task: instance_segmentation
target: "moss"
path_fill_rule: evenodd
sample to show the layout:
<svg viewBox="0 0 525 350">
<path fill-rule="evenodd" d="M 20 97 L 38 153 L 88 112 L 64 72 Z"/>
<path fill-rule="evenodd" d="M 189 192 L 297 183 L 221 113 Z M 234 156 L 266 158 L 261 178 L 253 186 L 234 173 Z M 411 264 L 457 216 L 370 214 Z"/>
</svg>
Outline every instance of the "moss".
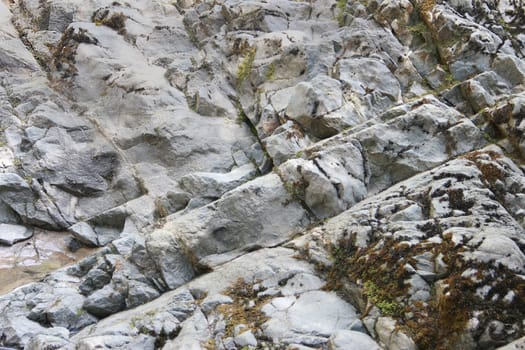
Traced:
<svg viewBox="0 0 525 350">
<path fill-rule="evenodd" d="M 101 8 L 96 11 L 92 14 L 91 20 L 98 26 L 102 26 L 100 25 L 106 26 L 116 31 L 120 34 L 126 34 L 125 23 L 128 17 L 121 12 L 115 12 L 110 15 L 111 12 L 109 8 Z"/>
<path fill-rule="evenodd" d="M 155 208 L 155 214 L 154 214 L 156 218 L 164 218 L 168 216 L 170 214 L 169 213 L 163 202 L 162 198 L 158 197 L 156 197 L 154 202 Z"/>
<path fill-rule="evenodd" d="M 33 178 L 30 176 L 24 176 L 24 180 L 31 186 L 33 182 Z"/>
<path fill-rule="evenodd" d="M 430 12 L 433 10 L 436 5 L 436 0 L 422 0 L 419 4 L 418 9 L 420 16 L 427 21 L 428 21 L 430 16 Z"/>
<path fill-rule="evenodd" d="M 383 315 L 392 316 L 399 315 L 403 308 L 401 304 L 391 299 L 390 295 L 385 293 L 385 290 L 380 288 L 373 281 L 369 280 L 364 283 L 364 293 L 371 302 L 378 307 Z"/>
<path fill-rule="evenodd" d="M 504 173 L 502 169 L 493 162 L 502 157 L 499 153 L 492 151 L 474 151 L 464 156 L 464 158 L 469 160 L 473 162 L 478 168 L 481 172 L 484 180 L 492 187 L 496 181 L 503 179 Z M 488 155 L 491 161 L 484 160 L 484 159 Z"/>
<path fill-rule="evenodd" d="M 125 32 L 125 22 L 128 18 L 122 13 L 114 13 L 108 18 L 104 18 L 101 22 L 101 24 L 110 28 L 116 31 L 120 34 L 124 34 Z"/>
<path fill-rule="evenodd" d="M 298 199 L 303 199 L 305 194 L 305 189 L 306 185 L 304 182 L 300 181 L 295 182 L 289 181 L 283 183 L 286 190 L 293 198 Z"/>
<path fill-rule="evenodd" d="M 90 37 L 85 29 L 79 27 L 78 32 L 72 28 L 68 28 L 64 33 L 52 54 L 52 64 L 57 70 L 61 70 L 66 78 L 74 76 L 77 74 L 77 70 L 75 66 L 75 59 L 77 48 L 80 43 L 90 44 L 94 44 L 98 43 L 97 39 Z"/>
<path fill-rule="evenodd" d="M 271 63 L 268 67 L 266 72 L 265 77 L 267 81 L 271 81 L 275 79 L 275 75 L 276 67 L 275 63 Z"/>
<path fill-rule="evenodd" d="M 421 35 L 429 32 L 429 30 L 427 26 L 424 23 L 420 22 L 415 25 L 412 26 L 408 26 L 407 29 L 411 32 L 415 34 L 419 34 Z"/>
<path fill-rule="evenodd" d="M 347 12 L 346 8 L 348 3 L 348 0 L 337 0 L 336 6 L 337 8 L 337 21 L 340 27 L 341 27 L 345 24 Z"/>
<path fill-rule="evenodd" d="M 256 53 L 257 50 L 256 47 L 246 49 L 242 60 L 237 70 L 237 83 L 239 87 L 242 83 L 250 77 L 252 71 Z"/>
<path fill-rule="evenodd" d="M 13 160 L 13 165 L 17 168 L 22 168 L 22 162 L 20 158 L 15 157 Z"/>
<path fill-rule="evenodd" d="M 520 325 L 525 313 L 525 282 L 503 266 L 491 267 L 487 264 L 466 262 L 457 257 L 451 263 L 449 276 L 445 279 L 445 289 L 440 295 L 434 294 L 428 303 L 415 303 L 409 307 L 414 316 L 410 320 L 406 320 L 402 328 L 413 337 L 419 348 L 443 350 L 457 348 L 466 329 L 468 321 L 475 311 L 483 329 L 491 320 L 497 320 L 507 324 Z M 476 289 L 485 285 L 490 285 L 492 289 L 487 297 L 483 298 L 476 294 Z M 517 295 L 510 304 L 501 299 L 510 289 Z M 462 276 L 467 267 L 478 271 L 474 279 Z M 498 292 L 503 294 L 498 297 Z M 523 333 L 522 329 L 517 333 Z"/>
<path fill-rule="evenodd" d="M 344 291 L 345 280 L 360 285 L 364 296 L 385 315 L 394 317 L 397 321 L 399 329 L 411 337 L 420 349 L 439 350 L 460 348 L 465 334 L 469 333 L 466 325 L 475 312 L 480 323 L 479 332 L 471 334 L 477 340 L 489 322 L 496 320 L 520 329 L 515 334 L 516 338 L 523 334 L 522 320 L 525 314 L 525 281 L 504 266 L 491 263 L 480 263 L 463 260 L 464 245 L 458 245 L 452 240 L 452 236 L 440 234 L 442 239 L 441 243 L 421 243 L 411 246 L 403 242 L 398 242 L 391 238 L 375 240 L 366 248 L 359 248 L 354 245 L 355 235 L 348 234 L 336 244 L 330 247 L 333 259 L 333 263 L 328 272 L 326 289 Z M 428 302 L 409 300 L 407 280 L 412 274 L 405 269 L 406 263 L 415 266 L 415 257 L 426 252 L 431 252 L 435 259 L 441 257 L 447 268 L 438 285 L 431 283 L 432 293 Z M 492 286 L 488 296 L 482 297 L 476 293 L 476 289 L 487 285 Z M 513 300 L 509 302 L 502 299 L 511 291 L 516 295 Z M 475 277 L 464 273 L 468 270 L 476 271 Z M 458 200 L 461 201 L 461 195 L 457 192 Z"/>
<path fill-rule="evenodd" d="M 133 177 L 137 185 L 138 190 L 139 190 L 142 195 L 146 195 L 150 192 L 149 191 L 146 186 L 145 182 L 143 178 L 137 175 L 133 175 Z"/>
<path fill-rule="evenodd" d="M 467 214 L 470 213 L 470 209 L 472 208 L 474 204 L 474 200 L 465 200 L 463 190 L 461 189 L 448 189 L 447 192 L 449 201 L 449 205 L 451 209 L 454 209 L 461 210 L 467 213 Z"/>
<path fill-rule="evenodd" d="M 249 283 L 240 277 L 236 282 L 227 289 L 224 293 L 232 298 L 233 302 L 230 304 L 225 304 L 217 306 L 217 311 L 223 314 L 226 322 L 225 337 L 232 337 L 234 334 L 234 329 L 236 325 L 243 324 L 255 334 L 257 334 L 257 331 L 268 318 L 261 310 L 269 299 L 269 296 L 259 297 L 258 294 L 261 290 L 254 290 L 252 283 Z M 255 305 L 251 307 L 248 304 L 254 300 Z"/>
<path fill-rule="evenodd" d="M 443 80 L 444 82 L 443 87 L 444 85 L 444 89 L 448 89 L 460 83 L 459 81 L 455 79 L 451 72 L 447 69 L 446 70 L 446 74 Z"/>
</svg>

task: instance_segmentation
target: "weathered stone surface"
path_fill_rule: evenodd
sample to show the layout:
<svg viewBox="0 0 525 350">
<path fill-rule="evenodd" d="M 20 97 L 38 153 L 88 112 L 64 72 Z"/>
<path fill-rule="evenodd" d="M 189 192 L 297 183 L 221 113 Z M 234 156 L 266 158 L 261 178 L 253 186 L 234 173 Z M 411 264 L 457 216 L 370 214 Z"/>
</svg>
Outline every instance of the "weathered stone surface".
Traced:
<svg viewBox="0 0 525 350">
<path fill-rule="evenodd" d="M 304 202 L 317 217 L 324 218 L 336 215 L 361 200 L 366 196 L 370 172 L 367 158 L 359 142 L 355 140 L 348 140 L 348 142 L 338 144 L 308 152 L 308 159 L 292 159 L 279 167 L 279 173 L 289 191 Z"/>
<path fill-rule="evenodd" d="M 34 232 L 29 228 L 22 226 L 18 225 L 4 224 L 0 224 L 0 244 L 6 245 L 10 246 L 18 242 L 31 238 Z"/>
<path fill-rule="evenodd" d="M 266 349 L 378 349 L 495 349 L 523 337 L 525 190 L 524 25 L 521 1 L 405 0 L 342 1 L 242 0 L 197 1 L 23 0 L 0 3 L 0 230 L 10 228 L 0 238 L 0 263 L 0 347 L 86 349 L 184 349 L 260 347 Z"/>
<path fill-rule="evenodd" d="M 22 316 L 3 315 L 1 319 L 1 326 L 0 330 L 4 338 L 2 341 L 3 345 L 10 347 L 24 346 L 25 344 L 29 343 L 32 338 L 40 334 L 47 335 L 56 336 L 63 339 L 67 339 L 69 336 L 69 332 L 67 329 L 59 327 L 47 328 L 42 327 L 41 325 Z"/>
<path fill-rule="evenodd" d="M 234 252 L 238 254 L 242 251 L 262 247 L 275 245 L 286 240 L 310 222 L 308 215 L 302 207 L 286 191 L 285 187 L 277 175 L 270 174 L 247 183 L 226 194 L 219 200 L 202 208 L 193 210 L 186 214 L 169 221 L 163 230 L 155 231 L 148 239 L 148 245 L 155 246 L 169 244 L 176 255 L 186 255 L 188 259 L 206 260 L 213 264 L 225 259 L 218 254 Z M 164 265 L 166 260 L 173 259 L 174 255 L 163 257 L 153 254 L 152 256 Z M 165 278 L 177 272 L 171 268 L 162 268 Z M 167 263 L 173 267 L 178 263 Z"/>
<path fill-rule="evenodd" d="M 86 299 L 84 303 L 83 308 L 90 313 L 98 317 L 103 317 L 115 313 L 124 309 L 125 307 L 125 297 L 111 285 L 106 285 L 101 289 L 94 292 Z"/>
<path fill-rule="evenodd" d="M 361 332 L 352 331 L 346 330 L 341 330 L 332 334 L 329 340 L 328 345 L 328 350 L 358 350 L 363 349 L 378 350 L 381 348 L 376 344 L 371 337 Z"/>
<path fill-rule="evenodd" d="M 36 350 L 50 348 L 57 348 L 66 347 L 70 344 L 68 340 L 54 335 L 48 335 L 40 334 L 35 336 L 28 342 L 24 348 L 26 350 Z"/>
<path fill-rule="evenodd" d="M 256 170 L 252 164 L 247 164 L 245 165 L 234 169 L 229 173 L 224 174 L 212 173 L 195 173 L 187 175 L 181 178 L 181 187 L 193 195 L 214 198 L 219 198 L 225 193 L 239 186 L 256 176 Z"/>
<path fill-rule="evenodd" d="M 90 225 L 84 222 L 79 222 L 69 228 L 70 231 L 74 237 L 83 243 L 95 247 L 99 245 L 98 237 L 95 231 L 91 227 Z"/>
</svg>

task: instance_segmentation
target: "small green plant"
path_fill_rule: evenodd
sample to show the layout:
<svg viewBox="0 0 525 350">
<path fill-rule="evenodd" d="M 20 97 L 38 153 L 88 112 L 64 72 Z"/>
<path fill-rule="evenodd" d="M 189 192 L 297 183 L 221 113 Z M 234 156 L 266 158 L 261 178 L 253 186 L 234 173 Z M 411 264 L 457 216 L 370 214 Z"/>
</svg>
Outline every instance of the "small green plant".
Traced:
<svg viewBox="0 0 525 350">
<path fill-rule="evenodd" d="M 339 26 L 343 26 L 345 24 L 346 12 L 346 8 L 348 1 L 349 0 L 337 0 L 337 6 L 336 6 L 338 11 L 337 16 L 337 21 L 339 25 Z"/>
<path fill-rule="evenodd" d="M 297 199 L 299 199 L 304 198 L 305 188 L 305 184 L 302 182 L 293 182 L 289 181 L 284 183 L 284 186 L 287 192 L 293 197 Z"/>
<path fill-rule="evenodd" d="M 381 310 L 382 314 L 389 316 L 393 316 L 397 315 L 402 311 L 403 307 L 401 304 L 389 298 L 374 282 L 369 280 L 364 283 L 364 291 L 365 295 L 369 298 L 371 302 L 375 305 Z"/>
<path fill-rule="evenodd" d="M 17 168 L 21 168 L 22 166 L 22 162 L 20 158 L 14 158 L 13 161 L 13 165 Z"/>
<path fill-rule="evenodd" d="M 79 317 L 86 313 L 86 312 L 83 308 L 79 308 L 78 310 L 77 308 L 76 315 L 78 317 Z"/>
<path fill-rule="evenodd" d="M 137 187 L 141 194 L 145 195 L 149 193 L 149 191 L 146 185 L 145 180 L 141 177 L 137 175 L 133 175 L 133 177 L 137 185 Z"/>
<path fill-rule="evenodd" d="M 268 68 L 265 75 L 266 80 L 270 81 L 274 80 L 275 76 L 276 66 L 275 68 L 275 63 L 271 63 Z"/>
<path fill-rule="evenodd" d="M 450 72 L 447 72 L 447 73 L 444 78 L 444 82 L 445 86 L 450 87 L 451 87 L 457 84 L 458 82 Z"/>
<path fill-rule="evenodd" d="M 31 186 L 33 182 L 33 178 L 30 176 L 24 176 L 24 180 Z"/>
<path fill-rule="evenodd" d="M 249 78 L 252 71 L 256 53 L 257 50 L 255 46 L 247 49 L 237 71 L 237 82 L 239 86 L 246 80 Z"/>
<path fill-rule="evenodd" d="M 412 33 L 417 34 L 423 34 L 429 32 L 429 30 L 427 26 L 422 22 L 419 22 L 418 24 L 411 26 L 410 25 L 407 29 Z"/>
<path fill-rule="evenodd" d="M 160 218 L 164 218 L 168 216 L 169 214 L 169 212 L 164 203 L 161 197 L 156 197 L 154 202 L 155 208 L 155 217 Z"/>
</svg>

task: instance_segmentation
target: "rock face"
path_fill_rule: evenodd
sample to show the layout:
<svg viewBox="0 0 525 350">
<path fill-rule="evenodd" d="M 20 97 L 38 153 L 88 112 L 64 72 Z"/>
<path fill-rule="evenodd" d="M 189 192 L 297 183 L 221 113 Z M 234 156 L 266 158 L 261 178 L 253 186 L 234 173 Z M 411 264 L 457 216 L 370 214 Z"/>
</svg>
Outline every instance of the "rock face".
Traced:
<svg viewBox="0 0 525 350">
<path fill-rule="evenodd" d="M 372 349 L 507 349 L 522 346 L 525 333 L 525 78 L 525 4 L 521 1 L 353 0 L 264 0 L 161 1 L 0 0 L 0 282 L 0 347 L 20 349 L 320 349 L 327 350 Z"/>
</svg>

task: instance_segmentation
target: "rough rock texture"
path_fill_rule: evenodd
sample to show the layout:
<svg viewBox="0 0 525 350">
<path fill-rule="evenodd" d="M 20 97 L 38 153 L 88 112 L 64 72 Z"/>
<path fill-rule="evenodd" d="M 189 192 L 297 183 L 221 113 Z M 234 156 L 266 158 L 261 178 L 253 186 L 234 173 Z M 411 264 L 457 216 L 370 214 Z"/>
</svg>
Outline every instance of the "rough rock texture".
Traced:
<svg viewBox="0 0 525 350">
<path fill-rule="evenodd" d="M 134 0 L 129 2 L 64 0 L 0 0 L 0 259 L 0 347 L 20 349 L 275 349 L 298 350 L 403 349 L 506 349 L 522 347 L 525 333 L 525 42 L 525 5 L 522 1 L 354 0 L 203 0 Z"/>
</svg>

